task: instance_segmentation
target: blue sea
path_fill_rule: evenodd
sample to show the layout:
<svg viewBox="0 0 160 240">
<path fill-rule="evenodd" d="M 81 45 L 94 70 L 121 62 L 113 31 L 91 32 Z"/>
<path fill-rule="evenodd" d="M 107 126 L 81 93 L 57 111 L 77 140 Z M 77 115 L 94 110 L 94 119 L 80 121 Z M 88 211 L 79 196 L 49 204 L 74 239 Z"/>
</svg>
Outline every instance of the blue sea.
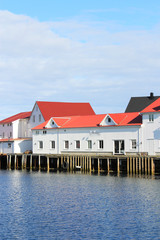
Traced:
<svg viewBox="0 0 160 240">
<path fill-rule="evenodd" d="M 57 239 L 109 239 L 114 240 L 127 239 L 152 239 L 156 240 L 160 239 L 160 178 L 156 177 L 134 176 L 94 175 L 79 173 L 54 173 L 18 171 L 19 170 L 10 171 L 0 170 L 0 240 L 7 239 L 33 240 L 36 239 L 40 240 Z"/>
</svg>

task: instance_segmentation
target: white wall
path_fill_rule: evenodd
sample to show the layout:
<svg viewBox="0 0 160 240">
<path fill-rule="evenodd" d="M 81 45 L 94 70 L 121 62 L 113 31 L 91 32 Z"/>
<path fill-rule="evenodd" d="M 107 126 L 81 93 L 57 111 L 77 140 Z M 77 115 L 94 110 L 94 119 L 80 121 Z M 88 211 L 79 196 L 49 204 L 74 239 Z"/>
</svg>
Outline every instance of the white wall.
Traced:
<svg viewBox="0 0 160 240">
<path fill-rule="evenodd" d="M 143 141 L 142 144 L 142 151 L 144 152 L 148 152 L 150 156 L 151 155 L 160 154 L 160 113 L 156 113 L 158 112 L 154 113 L 154 121 L 149 121 L 149 113 L 147 113 L 143 114 L 142 136 Z"/>
<path fill-rule="evenodd" d="M 136 150 L 131 150 L 131 139 L 136 139 L 138 145 L 139 145 L 139 127 L 133 126 L 131 127 L 104 127 L 90 128 L 68 129 L 46 129 L 48 134 L 43 134 L 43 130 L 39 130 L 39 134 L 36 134 L 36 130 L 33 130 L 33 153 L 43 153 L 47 154 L 52 153 L 75 152 L 81 152 L 114 153 L 114 140 L 125 140 L 125 151 L 134 153 L 139 151 L 138 146 Z M 50 141 L 55 139 L 56 143 L 56 149 L 50 149 Z M 104 148 L 99 150 L 98 141 L 100 140 L 104 140 Z M 79 139 L 81 144 L 80 149 L 75 149 L 75 141 Z M 69 139 L 69 149 L 64 149 L 64 141 Z M 43 141 L 43 149 L 38 149 L 38 141 Z M 92 140 L 92 149 L 88 149 L 88 140 Z"/>
<path fill-rule="evenodd" d="M 10 125 L 6 123 L 7 124 L 0 124 L 0 138 L 3 138 L 5 139 L 10 137 L 10 131 L 12 134 L 12 138 L 13 136 L 13 125 L 10 126 Z M 3 136 L 4 134 L 4 137 Z"/>
<path fill-rule="evenodd" d="M 32 150 L 32 140 L 31 139 L 29 140 L 24 139 L 26 140 L 18 140 L 14 141 L 14 153 L 23 153 L 28 150 L 30 150 L 28 151 Z"/>
<path fill-rule="evenodd" d="M 29 137 L 33 136 L 32 135 L 31 129 L 37 126 L 45 121 L 39 108 L 37 104 L 38 103 L 35 103 L 31 116 L 29 122 L 29 129 L 30 129 L 29 133 Z M 39 121 L 39 115 L 41 115 L 41 121 Z M 35 122 L 34 120 L 35 117 Z"/>
</svg>

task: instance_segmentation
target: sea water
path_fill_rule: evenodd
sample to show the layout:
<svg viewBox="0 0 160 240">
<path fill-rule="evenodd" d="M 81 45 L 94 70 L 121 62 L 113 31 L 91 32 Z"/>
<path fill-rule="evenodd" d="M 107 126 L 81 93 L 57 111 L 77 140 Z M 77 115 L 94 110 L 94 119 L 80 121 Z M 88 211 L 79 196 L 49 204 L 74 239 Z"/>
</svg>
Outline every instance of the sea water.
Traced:
<svg viewBox="0 0 160 240">
<path fill-rule="evenodd" d="M 103 175 L 92 175 L 80 173 L 52 173 L 34 172 L 18 171 L 14 171 L 0 171 L 0 239 L 13 239 L 27 240 L 42 239 L 46 240 L 51 239 L 109 239 L 113 240 L 128 239 L 152 239 L 156 240 L 160 239 L 160 177 L 136 177 Z"/>
</svg>

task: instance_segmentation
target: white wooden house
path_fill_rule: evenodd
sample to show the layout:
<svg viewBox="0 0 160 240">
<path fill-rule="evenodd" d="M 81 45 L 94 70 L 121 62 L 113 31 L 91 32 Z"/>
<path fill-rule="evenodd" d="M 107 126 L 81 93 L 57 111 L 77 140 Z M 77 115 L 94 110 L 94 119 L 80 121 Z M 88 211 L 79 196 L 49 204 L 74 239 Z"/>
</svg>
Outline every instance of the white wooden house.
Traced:
<svg viewBox="0 0 160 240">
<path fill-rule="evenodd" d="M 24 112 L 20 113 L 0 121 L 0 153 L 22 153 L 26 151 L 27 150 L 32 150 L 32 140 L 30 136 L 29 135 L 29 120 L 31 113 L 32 112 Z"/>
<path fill-rule="evenodd" d="M 89 103 L 79 103 L 47 102 L 37 101 L 34 105 L 32 112 L 25 112 L 17 114 L 1 121 L 0 122 L 0 153 L 22 153 L 26 151 L 32 151 L 32 135 L 31 128 L 32 128 L 47 120 L 52 116 L 56 116 L 61 117 L 59 116 L 78 115 L 85 115 L 87 114 L 92 115 L 96 115 Z"/>
<path fill-rule="evenodd" d="M 132 155 L 137 154 L 160 155 L 160 98 L 159 98 L 140 112 L 125 113 L 117 114 L 108 114 L 84 116 L 60 117 L 53 117 L 32 129 L 33 141 L 33 152 L 39 154 L 51 154 L 74 153 L 79 153 L 114 154 L 130 154 Z"/>
<path fill-rule="evenodd" d="M 141 116 L 137 113 L 124 113 L 120 114 L 107 114 L 87 116 L 79 116 L 60 118 L 52 118 L 44 123 L 32 129 L 33 139 L 33 153 L 50 154 L 73 153 L 88 153 L 115 154 L 124 154 L 128 153 L 133 154 L 139 153 L 139 143 L 140 139 L 139 139 L 141 127 Z"/>
</svg>

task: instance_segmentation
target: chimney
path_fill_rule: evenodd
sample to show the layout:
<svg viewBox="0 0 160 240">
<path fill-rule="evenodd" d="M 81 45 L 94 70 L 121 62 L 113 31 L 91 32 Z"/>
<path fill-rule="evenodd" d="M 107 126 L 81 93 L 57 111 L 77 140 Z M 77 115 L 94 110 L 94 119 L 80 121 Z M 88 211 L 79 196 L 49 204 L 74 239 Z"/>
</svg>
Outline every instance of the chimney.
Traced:
<svg viewBox="0 0 160 240">
<path fill-rule="evenodd" d="M 150 99 L 153 99 L 154 97 L 154 93 L 152 92 L 150 92 Z"/>
</svg>

